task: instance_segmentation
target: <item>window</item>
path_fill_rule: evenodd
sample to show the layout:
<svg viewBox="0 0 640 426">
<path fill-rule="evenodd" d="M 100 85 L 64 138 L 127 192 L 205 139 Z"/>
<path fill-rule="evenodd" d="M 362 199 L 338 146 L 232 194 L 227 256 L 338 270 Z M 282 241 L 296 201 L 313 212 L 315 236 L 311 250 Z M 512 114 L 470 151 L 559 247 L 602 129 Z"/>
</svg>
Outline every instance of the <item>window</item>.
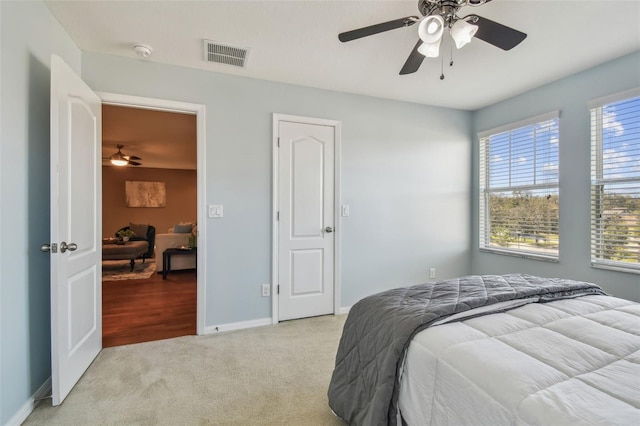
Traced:
<svg viewBox="0 0 640 426">
<path fill-rule="evenodd" d="M 593 266 L 640 273 L 640 89 L 590 103 L 591 113 L 591 261 Z"/>
<path fill-rule="evenodd" d="M 480 249 L 507 254 L 557 261 L 559 252 L 559 232 L 558 228 L 559 210 L 559 114 L 557 111 L 479 134 L 480 146 Z"/>
</svg>

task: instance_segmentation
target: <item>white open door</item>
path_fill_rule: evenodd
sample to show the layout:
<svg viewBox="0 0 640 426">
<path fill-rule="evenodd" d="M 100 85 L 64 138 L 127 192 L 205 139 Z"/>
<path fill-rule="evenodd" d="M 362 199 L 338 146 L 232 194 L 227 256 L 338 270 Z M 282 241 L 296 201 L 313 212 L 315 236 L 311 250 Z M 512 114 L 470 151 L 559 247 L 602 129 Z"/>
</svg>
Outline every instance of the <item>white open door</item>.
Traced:
<svg viewBox="0 0 640 426">
<path fill-rule="evenodd" d="M 278 226 L 278 250 L 279 320 L 285 320 L 334 313 L 334 245 L 335 241 L 334 222 L 334 156 L 336 129 L 335 124 L 318 124 L 280 120 L 278 124 L 279 149 L 278 196 L 279 221 Z"/>
<path fill-rule="evenodd" d="M 51 63 L 51 233 L 50 237 L 51 273 L 52 403 L 59 406 L 102 348 L 101 238 L 101 99 L 57 56 L 53 55 Z"/>
</svg>

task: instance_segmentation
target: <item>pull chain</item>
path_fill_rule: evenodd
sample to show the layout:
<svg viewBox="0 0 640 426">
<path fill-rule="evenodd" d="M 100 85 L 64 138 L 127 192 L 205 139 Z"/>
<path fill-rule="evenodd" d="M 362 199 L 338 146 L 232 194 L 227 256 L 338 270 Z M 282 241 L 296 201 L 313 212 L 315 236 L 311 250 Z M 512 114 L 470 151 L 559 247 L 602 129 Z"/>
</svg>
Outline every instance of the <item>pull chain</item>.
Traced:
<svg viewBox="0 0 640 426">
<path fill-rule="evenodd" d="M 441 56 L 441 73 L 440 80 L 444 80 L 445 79 L 444 70 L 444 56 Z M 450 44 L 450 60 L 449 65 L 451 68 L 454 64 L 453 57 L 453 44 Z"/>
</svg>

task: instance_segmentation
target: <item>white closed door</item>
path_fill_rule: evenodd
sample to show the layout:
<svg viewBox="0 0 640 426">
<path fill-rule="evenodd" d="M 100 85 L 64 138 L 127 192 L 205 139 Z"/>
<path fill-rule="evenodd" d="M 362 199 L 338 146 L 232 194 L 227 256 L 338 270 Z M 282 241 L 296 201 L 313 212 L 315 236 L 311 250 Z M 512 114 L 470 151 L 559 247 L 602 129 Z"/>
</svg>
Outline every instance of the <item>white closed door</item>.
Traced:
<svg viewBox="0 0 640 426">
<path fill-rule="evenodd" d="M 101 236 L 101 100 L 69 67 L 62 59 L 53 55 L 51 67 L 51 143 L 50 149 L 51 165 L 51 229 L 50 234 L 51 278 L 52 404 L 57 406 L 62 402 L 102 348 Z"/>
<path fill-rule="evenodd" d="M 278 313 L 279 321 L 334 313 L 334 243 L 335 239 L 334 212 L 334 168 L 335 126 L 285 121 L 278 121 L 279 146 L 278 151 L 279 182 L 278 201 L 279 214 L 278 229 L 278 280 L 279 288 Z"/>
</svg>

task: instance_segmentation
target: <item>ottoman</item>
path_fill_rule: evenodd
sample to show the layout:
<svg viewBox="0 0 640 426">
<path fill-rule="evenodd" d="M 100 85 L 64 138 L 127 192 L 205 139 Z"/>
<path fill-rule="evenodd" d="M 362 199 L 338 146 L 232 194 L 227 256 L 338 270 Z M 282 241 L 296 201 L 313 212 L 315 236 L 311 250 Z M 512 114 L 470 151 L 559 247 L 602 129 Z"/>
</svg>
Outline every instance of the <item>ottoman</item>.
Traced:
<svg viewBox="0 0 640 426">
<path fill-rule="evenodd" d="M 123 244 L 103 244 L 102 249 L 102 260 L 123 260 L 130 259 L 131 271 L 133 271 L 134 265 L 134 260 L 148 251 L 148 241 L 130 241 Z"/>
</svg>

